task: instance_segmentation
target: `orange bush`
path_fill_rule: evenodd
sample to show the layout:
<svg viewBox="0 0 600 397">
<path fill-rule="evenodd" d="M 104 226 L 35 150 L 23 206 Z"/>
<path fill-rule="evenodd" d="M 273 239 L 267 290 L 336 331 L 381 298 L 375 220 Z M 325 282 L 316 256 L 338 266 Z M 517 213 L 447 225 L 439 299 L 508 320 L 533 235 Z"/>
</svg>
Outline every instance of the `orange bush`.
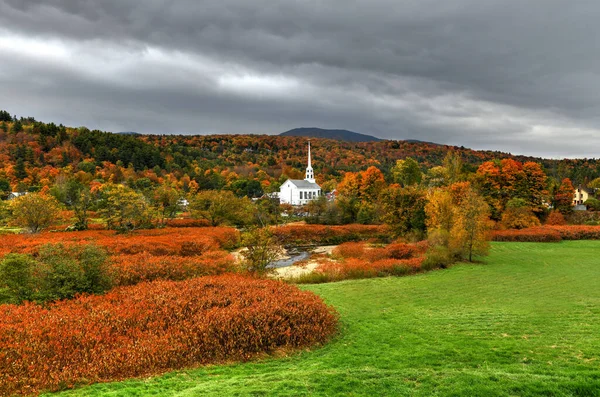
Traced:
<svg viewBox="0 0 600 397">
<path fill-rule="evenodd" d="M 389 258 L 398 259 L 408 259 L 413 257 L 416 255 L 424 253 L 427 248 L 423 249 L 419 246 L 403 243 L 392 243 L 385 248 L 387 252 Z"/>
<path fill-rule="evenodd" d="M 336 281 L 348 279 L 355 279 L 379 277 L 395 275 L 404 275 L 418 272 L 421 268 L 423 257 L 408 259 L 382 259 L 372 262 L 368 260 L 355 258 L 349 258 L 342 262 L 326 262 L 322 263 L 316 268 L 316 272 L 325 275 L 328 281 Z"/>
<path fill-rule="evenodd" d="M 357 225 L 332 226 L 316 225 L 288 225 L 273 228 L 273 234 L 287 245 L 329 245 L 340 244 L 346 242 L 367 240 L 371 239 L 385 241 L 389 238 L 390 234 L 388 227 L 380 225 Z"/>
<path fill-rule="evenodd" d="M 566 225 L 566 221 L 563 215 L 563 214 L 558 211 L 552 211 L 548 217 L 546 221 L 546 225 Z"/>
<path fill-rule="evenodd" d="M 517 230 L 513 229 L 507 230 L 497 230 L 492 232 L 492 241 L 509 242 L 559 242 L 562 240 L 560 232 L 544 227 L 536 227 L 534 228 L 529 228 Z"/>
<path fill-rule="evenodd" d="M 333 256 L 338 258 L 338 261 L 325 261 L 319 264 L 312 275 L 301 277 L 297 282 L 322 282 L 364 278 L 411 274 L 422 270 L 421 267 L 427 247 L 427 242 L 421 242 L 414 244 L 409 244 L 397 242 L 384 247 L 368 247 L 365 242 L 350 242 L 339 245 L 332 252 Z"/>
<path fill-rule="evenodd" d="M 558 242 L 562 240 L 595 240 L 600 239 L 600 226 L 567 225 L 561 226 L 555 226 L 547 225 L 547 226 L 517 230 L 501 230 L 492 232 L 492 239 L 495 241 L 509 241 L 532 242 Z"/>
<path fill-rule="evenodd" d="M 600 239 L 600 226 L 572 225 L 567 225 L 563 226 L 547 226 L 547 228 L 554 231 L 559 233 L 563 240 L 596 240 Z"/>
<path fill-rule="evenodd" d="M 364 242 L 348 242 L 339 245 L 333 249 L 332 254 L 337 257 L 346 258 L 360 258 L 364 256 L 366 250 L 366 246 Z"/>
<path fill-rule="evenodd" d="M 62 243 L 66 245 L 77 244 L 87 244 L 93 242 L 106 248 L 111 254 L 126 254 L 133 255 L 143 253 L 150 253 L 154 255 L 199 255 L 206 251 L 218 249 L 232 249 L 239 243 L 239 233 L 235 228 L 221 227 L 212 227 L 210 228 L 170 228 L 146 230 L 141 230 L 128 234 L 117 234 L 113 231 L 101 230 L 92 230 L 73 232 L 41 233 L 35 236 L 27 235 L 4 235 L 0 241 L 0 255 L 11 252 L 20 253 L 36 253 L 38 248 L 42 245 L 50 243 Z"/>
<path fill-rule="evenodd" d="M 154 256 L 148 253 L 143 253 L 132 255 L 114 255 L 112 266 L 115 286 L 133 285 L 145 281 L 151 281 L 159 279 L 166 280 L 183 280 L 195 277 L 221 274 L 236 271 L 235 258 L 226 251 L 209 251 L 200 256 L 189 257 L 175 256 Z"/>
<path fill-rule="evenodd" d="M 54 391 L 77 384 L 119 380 L 131 377 L 146 376 L 183 367 L 234 360 L 247 360 L 259 354 L 281 348 L 297 348 L 325 342 L 336 330 L 336 315 L 314 294 L 277 281 L 254 279 L 233 275 L 198 278 L 179 282 L 161 281 L 117 288 L 103 296 L 82 296 L 73 300 L 61 301 L 45 307 L 32 304 L 17 305 L 0 305 L 0 395 L 31 394 L 44 390 Z"/>
</svg>

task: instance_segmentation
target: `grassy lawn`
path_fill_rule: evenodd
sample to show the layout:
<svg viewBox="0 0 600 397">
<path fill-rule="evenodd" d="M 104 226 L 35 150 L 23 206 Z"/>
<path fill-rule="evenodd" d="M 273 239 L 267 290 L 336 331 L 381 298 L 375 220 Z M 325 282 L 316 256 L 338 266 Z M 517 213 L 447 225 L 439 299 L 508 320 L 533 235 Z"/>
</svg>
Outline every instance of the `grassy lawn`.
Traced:
<svg viewBox="0 0 600 397">
<path fill-rule="evenodd" d="M 600 395 L 600 241 L 571 241 L 558 244 L 518 243 L 495 243 L 491 254 L 484 264 L 462 264 L 449 269 L 411 277 L 362 280 L 303 287 L 318 293 L 341 314 L 342 329 L 339 337 L 325 347 L 284 358 L 234 365 L 208 367 L 172 373 L 149 379 L 97 385 L 67 392 L 61 395 L 103 396 L 308 395 L 422 395 L 490 396 L 527 395 Z"/>
</svg>

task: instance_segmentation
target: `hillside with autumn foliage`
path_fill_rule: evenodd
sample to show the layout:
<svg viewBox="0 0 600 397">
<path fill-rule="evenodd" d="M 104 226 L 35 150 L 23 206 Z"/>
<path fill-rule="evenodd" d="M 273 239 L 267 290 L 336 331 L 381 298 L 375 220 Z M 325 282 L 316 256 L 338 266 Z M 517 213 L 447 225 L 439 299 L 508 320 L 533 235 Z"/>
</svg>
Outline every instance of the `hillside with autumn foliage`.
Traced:
<svg viewBox="0 0 600 397">
<path fill-rule="evenodd" d="M 124 135 L 90 130 L 84 127 L 75 128 L 37 121 L 33 118 L 17 118 L 2 110 L 0 114 L 0 191 L 37 191 L 52 186 L 60 173 L 72 176 L 85 183 L 93 181 L 150 185 L 167 181 L 178 184 L 184 191 L 199 189 L 227 189 L 239 196 L 257 197 L 266 192 L 276 191 L 286 178 L 302 178 L 306 164 L 306 138 L 263 135 L 197 135 L 193 136 L 171 135 Z M 510 158 L 523 162 L 532 161 L 541 163 L 547 175 L 558 181 L 568 177 L 576 184 L 586 183 L 600 176 L 600 161 L 592 159 L 552 160 L 533 158 L 492 151 L 480 151 L 421 142 L 391 141 L 352 143 L 326 139 L 313 139 L 313 164 L 317 181 L 326 190 L 332 190 L 348 171 L 357 172 L 376 165 L 388 180 L 396 160 L 411 157 L 418 161 L 423 170 L 440 165 L 448 152 L 453 151 L 459 155 L 468 171 L 475 171 L 478 166 L 486 161 Z"/>
</svg>

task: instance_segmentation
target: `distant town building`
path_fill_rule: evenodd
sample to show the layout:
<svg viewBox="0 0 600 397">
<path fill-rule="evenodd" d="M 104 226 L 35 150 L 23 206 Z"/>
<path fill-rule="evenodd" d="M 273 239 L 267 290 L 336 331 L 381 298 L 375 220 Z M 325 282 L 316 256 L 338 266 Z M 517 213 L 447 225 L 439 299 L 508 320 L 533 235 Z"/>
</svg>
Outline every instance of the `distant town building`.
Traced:
<svg viewBox="0 0 600 397">
<path fill-rule="evenodd" d="M 580 185 L 580 186 L 575 189 L 573 201 L 573 205 L 576 206 L 582 205 L 591 197 L 593 197 L 593 193 L 592 190 L 585 188 Z"/>
<path fill-rule="evenodd" d="M 302 205 L 307 204 L 308 202 L 321 196 L 321 187 L 315 182 L 314 173 L 311 162 L 311 154 L 310 139 L 308 142 L 308 165 L 306 169 L 305 179 L 301 180 L 289 179 L 281 185 L 280 189 L 279 198 L 281 204 Z"/>
<path fill-rule="evenodd" d="M 27 192 L 12 192 L 8 194 L 7 200 L 9 200 L 14 199 L 27 194 Z"/>
</svg>

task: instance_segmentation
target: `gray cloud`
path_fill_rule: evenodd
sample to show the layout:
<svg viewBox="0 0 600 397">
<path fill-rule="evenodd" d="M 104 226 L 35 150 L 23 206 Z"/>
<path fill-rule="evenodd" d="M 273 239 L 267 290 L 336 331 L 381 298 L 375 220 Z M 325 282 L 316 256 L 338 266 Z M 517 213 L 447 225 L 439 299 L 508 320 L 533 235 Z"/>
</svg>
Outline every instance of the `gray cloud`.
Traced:
<svg viewBox="0 0 600 397">
<path fill-rule="evenodd" d="M 596 1 L 510 0 L 392 0 L 307 2 L 300 0 L 282 2 L 231 0 L 186 1 L 66 0 L 0 0 L 0 106 L 16 113 L 64 123 L 111 130 L 133 130 L 152 133 L 173 132 L 196 133 L 276 133 L 298 126 L 345 128 L 389 138 L 412 138 L 466 146 L 548 156 L 597 156 L 600 145 L 600 67 L 597 19 L 600 7 Z"/>
</svg>

